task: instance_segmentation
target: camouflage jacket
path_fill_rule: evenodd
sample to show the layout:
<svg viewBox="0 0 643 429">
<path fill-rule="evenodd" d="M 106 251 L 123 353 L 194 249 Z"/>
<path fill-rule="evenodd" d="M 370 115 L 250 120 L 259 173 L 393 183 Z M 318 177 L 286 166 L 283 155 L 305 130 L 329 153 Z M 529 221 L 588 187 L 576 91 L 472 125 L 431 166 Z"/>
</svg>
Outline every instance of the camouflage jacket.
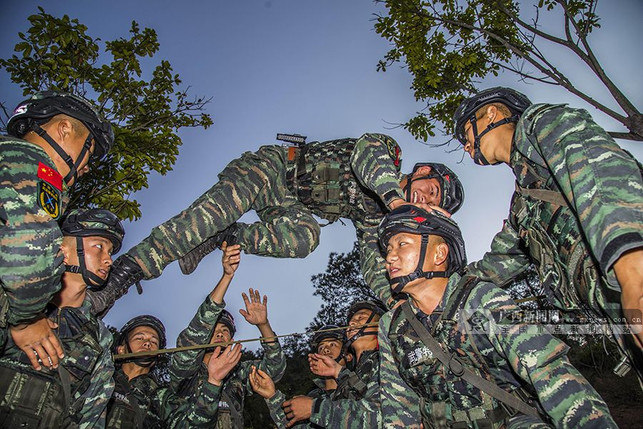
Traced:
<svg viewBox="0 0 643 429">
<path fill-rule="evenodd" d="M 570 363 L 566 355 L 569 347 L 538 325 L 527 325 L 515 317 L 518 308 L 510 297 L 502 290 L 489 283 L 482 282 L 473 287 L 465 301 L 453 306 L 449 299 L 463 284 L 459 275 L 455 274 L 450 278 L 441 302 L 432 314 L 427 316 L 412 305 L 413 311 L 447 353 L 455 353 L 466 367 L 510 392 L 522 388 L 536 399 L 541 409 L 554 426 L 564 428 L 587 427 L 616 427 L 602 398 Z M 483 419 L 500 406 L 497 400 L 454 374 L 441 363 L 424 344 L 404 316 L 399 307 L 385 314 L 380 323 L 379 341 L 380 345 L 382 418 L 384 427 L 418 427 L 423 420 L 425 428 L 442 426 L 460 422 L 475 427 L 475 421 Z M 457 309 L 452 319 L 441 318 L 445 306 Z M 493 427 L 499 427 L 505 422 L 496 420 Z"/>
<path fill-rule="evenodd" d="M 293 147 L 288 149 L 286 178 L 289 188 L 315 215 L 333 221 L 343 217 L 354 221 L 372 217 L 379 219 L 387 211 L 386 206 L 397 197 L 403 199 L 402 191 L 399 185 L 400 175 L 401 149 L 391 137 L 381 134 L 365 134 L 358 139 L 350 138 L 331 141 L 309 143 L 297 148 Z"/>
<path fill-rule="evenodd" d="M 302 202 L 315 214 L 330 221 L 343 217 L 351 219 L 355 225 L 360 251 L 360 263 L 367 284 L 382 301 L 390 304 L 392 301 L 389 284 L 386 276 L 377 238 L 377 228 L 383 215 L 388 211 L 386 207 L 395 199 L 405 199 L 400 187 L 401 149 L 392 138 L 382 134 L 368 133 L 357 139 L 346 139 L 324 142 L 313 142 L 306 145 L 306 161 L 304 169 L 293 161 L 289 163 L 288 177 L 300 177 L 291 186 Z"/>
<path fill-rule="evenodd" d="M 57 222 L 65 211 L 68 202 L 67 187 L 49 156 L 37 145 L 12 137 L 0 137 L 0 283 L 2 287 L 0 294 L 0 328 L 5 327 L 7 323 L 13 325 L 28 322 L 40 316 L 53 295 L 61 288 L 60 278 L 64 270 L 62 252 L 59 252 L 62 236 Z"/>
<path fill-rule="evenodd" d="M 379 394 L 379 350 L 364 351 L 353 372 L 344 367 L 340 372 L 337 380 L 338 388 L 330 394 L 328 398 L 318 398 L 313 401 L 313 410 L 309 421 L 321 427 L 332 428 L 372 428 L 380 426 L 381 420 Z"/>
<path fill-rule="evenodd" d="M 285 372 L 286 364 L 285 356 L 278 341 L 268 343 L 263 341 L 264 355 L 261 360 L 241 361 L 228 375 L 224 380 L 222 387 L 213 386 L 209 387 L 218 399 L 211 402 L 211 415 L 216 415 L 215 419 L 211 420 L 210 426 L 218 429 L 243 428 L 243 421 L 236 421 L 235 415 L 242 417 L 245 396 L 253 392 L 248 377 L 252 366 L 256 366 L 269 374 L 275 382 L 279 381 Z M 208 378 L 207 368 L 203 363 L 204 350 L 193 350 L 174 354 L 170 368 L 171 388 L 180 396 L 196 395 L 199 390 L 203 390 Z M 210 340 L 217 320 L 224 306 L 216 304 L 208 297 L 201 306 L 187 328 L 179 336 L 177 340 L 177 347 L 199 344 L 207 344 Z"/>
<path fill-rule="evenodd" d="M 286 426 L 288 421 L 281 405 L 286 400 L 286 396 L 279 390 L 276 390 L 276 393 L 270 398 L 264 399 L 269 410 L 272 419 L 279 429 Z M 310 391 L 306 396 L 313 398 L 328 398 L 332 391 L 325 390 L 325 382 L 321 379 L 312 380 L 317 387 Z M 320 426 L 310 423 L 310 421 L 297 422 L 293 427 L 298 428 L 319 428 Z"/>
<path fill-rule="evenodd" d="M 184 397 L 176 395 L 169 387 L 160 385 L 151 373 L 141 375 L 130 380 L 119 367 L 115 374 L 116 387 L 109 406 L 106 428 L 113 428 L 126 429 L 153 428 L 166 429 L 210 427 L 210 422 L 214 415 L 211 413 L 212 403 L 218 401 L 218 397 L 213 386 L 205 382 L 195 396 Z"/>
<path fill-rule="evenodd" d="M 606 291 L 598 287 L 600 281 L 615 290 L 620 290 L 612 269 L 613 264 L 625 251 L 643 246 L 643 183 L 638 163 L 627 152 L 623 151 L 605 131 L 594 122 L 586 111 L 558 105 L 536 104 L 526 110 L 516 128 L 510 162 L 516 178 L 517 190 L 512 200 L 510 214 L 502 229 L 492 241 L 491 249 L 481 260 L 470 265 L 469 272 L 502 286 L 518 276 L 533 260 L 538 266 L 542 283 L 551 301 L 563 310 L 578 308 L 581 303 L 587 304 L 596 311 L 609 310 Z M 553 191 L 565 198 L 559 202 L 539 198 L 531 190 Z"/>
<path fill-rule="evenodd" d="M 0 365 L 12 368 L 27 377 L 24 386 L 29 387 L 29 377 L 38 378 L 44 377 L 61 386 L 61 403 L 67 410 L 59 409 L 63 416 L 68 415 L 70 421 L 82 428 L 101 428 L 105 426 L 106 408 L 115 386 L 112 377 L 114 369 L 110 348 L 112 341 L 112 335 L 102 321 L 91 315 L 89 302 L 86 298 L 81 307 L 52 308 L 49 317 L 59 325 L 55 332 L 61 341 L 65 355 L 58 370 L 51 370 L 44 366 L 39 372 L 34 370 L 25 354 L 9 340 L 5 354 L 0 359 Z M 26 402 L 34 400 L 34 396 L 28 395 L 22 397 L 20 392 L 13 392 L 14 398 L 21 398 L 22 406 L 27 406 Z M 3 401 L 13 401 L 13 398 L 4 398 Z M 9 382 L 11 380 L 4 380 L 0 383 Z"/>
</svg>

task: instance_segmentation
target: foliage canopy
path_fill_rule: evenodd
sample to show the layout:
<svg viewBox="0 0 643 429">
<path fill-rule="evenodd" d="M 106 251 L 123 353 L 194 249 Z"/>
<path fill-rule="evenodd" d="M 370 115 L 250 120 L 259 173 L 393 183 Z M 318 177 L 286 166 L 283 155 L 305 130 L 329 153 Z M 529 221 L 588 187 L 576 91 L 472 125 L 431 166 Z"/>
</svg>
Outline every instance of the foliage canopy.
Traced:
<svg viewBox="0 0 643 429">
<path fill-rule="evenodd" d="M 99 165 L 93 165 L 89 173 L 83 176 L 71 193 L 71 207 L 98 206 L 112 210 L 121 218 L 135 219 L 141 216 L 139 202 L 128 199 L 132 193 L 148 186 L 148 175 L 153 171 L 164 174 L 171 170 L 182 142 L 177 133 L 183 127 L 209 127 L 213 122 L 209 114 L 202 112 L 210 99 L 188 96 L 188 89 L 178 89 L 182 82 L 168 61 L 162 60 L 149 71 L 150 60 L 160 49 L 156 32 L 149 28 L 142 28 L 133 20 L 128 37 L 102 43 L 88 35 L 86 26 L 66 15 L 60 18 L 52 16 L 39 7 L 39 13 L 29 17 L 30 27 L 26 34 L 21 32 L 12 57 L 0 59 L 0 67 L 8 72 L 12 81 L 21 87 L 25 96 L 44 89 L 52 89 L 73 92 L 95 100 L 100 111 L 113 124 L 116 138 L 114 147 L 106 159 Z M 8 117 L 8 109 L 3 105 L 4 114 Z"/>
</svg>

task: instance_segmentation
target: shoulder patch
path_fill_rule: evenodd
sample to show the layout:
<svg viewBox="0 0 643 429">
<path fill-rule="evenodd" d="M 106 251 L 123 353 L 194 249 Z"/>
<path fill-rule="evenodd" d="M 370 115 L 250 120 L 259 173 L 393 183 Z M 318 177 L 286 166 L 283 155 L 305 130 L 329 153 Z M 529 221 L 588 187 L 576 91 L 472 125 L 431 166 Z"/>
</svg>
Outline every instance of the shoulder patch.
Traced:
<svg viewBox="0 0 643 429">
<path fill-rule="evenodd" d="M 59 219 L 61 215 L 61 192 L 49 183 L 41 180 L 38 184 L 37 195 L 38 205 L 55 220 Z"/>
<path fill-rule="evenodd" d="M 60 191 L 62 191 L 62 177 L 60 173 L 54 169 L 39 161 L 37 177 L 41 179 L 50 184 Z"/>
</svg>

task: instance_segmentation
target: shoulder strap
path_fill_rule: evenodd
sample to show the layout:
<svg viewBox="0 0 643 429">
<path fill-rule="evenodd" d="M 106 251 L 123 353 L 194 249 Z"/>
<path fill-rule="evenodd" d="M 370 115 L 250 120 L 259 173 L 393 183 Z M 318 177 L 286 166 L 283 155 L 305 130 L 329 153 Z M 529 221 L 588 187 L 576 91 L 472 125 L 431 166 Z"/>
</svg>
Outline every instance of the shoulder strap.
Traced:
<svg viewBox="0 0 643 429">
<path fill-rule="evenodd" d="M 243 417 L 236 408 L 231 398 L 225 390 L 226 389 L 221 389 L 221 396 L 224 401 L 228 403 L 231 414 L 234 421 L 236 425 L 236 427 L 241 428 L 243 427 Z"/>
<path fill-rule="evenodd" d="M 492 382 L 479 376 L 464 366 L 463 364 L 455 353 L 449 355 L 444 351 L 440 345 L 430 334 L 426 327 L 418 320 L 410 307 L 410 305 L 407 300 L 401 305 L 404 316 L 411 324 L 413 328 L 420 337 L 422 341 L 439 361 L 453 374 L 463 379 L 474 386 L 514 409 L 528 416 L 536 417 L 540 415 L 537 410 L 508 392 L 504 390 Z"/>
<path fill-rule="evenodd" d="M 481 280 L 475 276 L 465 276 L 460 281 L 460 283 L 455 293 L 453 293 L 447 303 L 445 304 L 441 319 L 454 320 L 455 314 L 462 304 L 466 302 L 474 286 Z"/>
<path fill-rule="evenodd" d="M 515 191 L 520 194 L 539 200 L 551 203 L 559 206 L 566 207 L 568 206 L 567 201 L 559 191 L 555 191 L 546 189 L 533 189 L 521 187 L 516 181 L 515 186 Z"/>
</svg>

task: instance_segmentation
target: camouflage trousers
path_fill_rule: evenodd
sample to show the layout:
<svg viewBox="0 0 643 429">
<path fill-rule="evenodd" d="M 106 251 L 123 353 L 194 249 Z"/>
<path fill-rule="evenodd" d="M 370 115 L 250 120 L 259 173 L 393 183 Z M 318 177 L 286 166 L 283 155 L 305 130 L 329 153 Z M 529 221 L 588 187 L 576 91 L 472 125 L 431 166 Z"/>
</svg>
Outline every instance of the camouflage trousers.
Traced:
<svg viewBox="0 0 643 429">
<path fill-rule="evenodd" d="M 147 279 L 160 276 L 165 266 L 183 256 L 208 238 L 223 230 L 238 220 L 245 213 L 254 209 L 261 221 L 250 224 L 239 223 L 238 240 L 245 252 L 258 255 L 289 258 L 303 258 L 315 249 L 319 243 L 320 227 L 309 209 L 300 202 L 294 194 L 289 191 L 286 180 L 286 148 L 279 146 L 264 146 L 255 152 L 246 152 L 239 158 L 230 162 L 218 176 L 220 180 L 184 210 L 164 223 L 154 228 L 149 236 L 127 252 L 143 270 Z"/>
</svg>

